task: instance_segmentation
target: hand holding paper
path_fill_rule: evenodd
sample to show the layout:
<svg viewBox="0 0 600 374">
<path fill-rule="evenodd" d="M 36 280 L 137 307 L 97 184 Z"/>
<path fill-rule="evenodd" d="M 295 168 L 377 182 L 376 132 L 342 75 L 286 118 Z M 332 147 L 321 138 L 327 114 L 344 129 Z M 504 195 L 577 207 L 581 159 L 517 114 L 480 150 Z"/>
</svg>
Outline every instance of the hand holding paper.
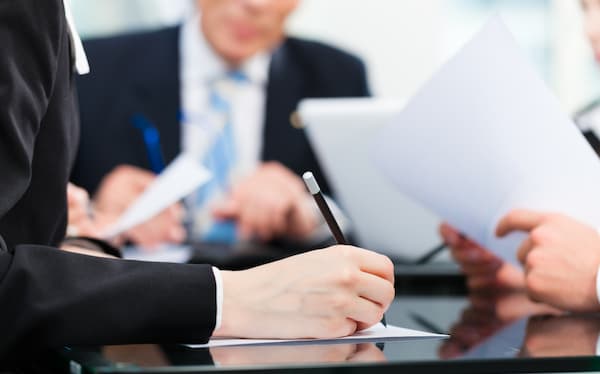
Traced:
<svg viewBox="0 0 600 374">
<path fill-rule="evenodd" d="M 567 115 L 562 112 L 559 104 L 533 70 L 502 23 L 496 18 L 488 24 L 462 51 L 442 68 L 408 104 L 391 126 L 382 132 L 373 148 L 375 161 L 400 189 L 437 213 L 455 227 L 505 260 L 516 263 L 516 250 L 526 236 L 513 234 L 503 239 L 496 238 L 495 231 L 499 219 L 515 208 L 562 212 L 596 227 L 600 227 L 600 166 L 597 157 Z"/>
<path fill-rule="evenodd" d="M 199 187 L 210 179 L 211 175 L 196 159 L 186 154 L 182 154 L 175 159 L 143 192 L 127 209 L 119 219 L 112 225 L 104 231 L 104 238 L 112 238 L 149 219 L 176 203 Z"/>
</svg>

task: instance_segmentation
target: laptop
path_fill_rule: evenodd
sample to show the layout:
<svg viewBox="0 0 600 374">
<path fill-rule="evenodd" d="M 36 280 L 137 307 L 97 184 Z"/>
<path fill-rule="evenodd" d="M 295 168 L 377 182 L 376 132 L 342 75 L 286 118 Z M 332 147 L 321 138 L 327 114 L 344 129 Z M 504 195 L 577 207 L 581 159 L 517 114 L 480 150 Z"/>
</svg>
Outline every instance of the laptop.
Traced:
<svg viewBox="0 0 600 374">
<path fill-rule="evenodd" d="M 442 243 L 438 231 L 440 219 L 435 215 L 401 193 L 395 187 L 375 166 L 370 157 L 371 142 L 375 135 L 395 117 L 403 108 L 403 101 L 390 99 L 354 98 L 352 99 L 306 99 L 299 104 L 298 113 L 301 124 L 305 127 L 310 141 L 335 193 L 338 202 L 352 224 L 351 230 L 360 245 L 387 255 L 401 262 L 415 261 Z M 445 253 L 435 257 L 438 261 L 449 262 L 449 256 Z M 424 144 L 424 152 L 428 151 Z"/>
</svg>

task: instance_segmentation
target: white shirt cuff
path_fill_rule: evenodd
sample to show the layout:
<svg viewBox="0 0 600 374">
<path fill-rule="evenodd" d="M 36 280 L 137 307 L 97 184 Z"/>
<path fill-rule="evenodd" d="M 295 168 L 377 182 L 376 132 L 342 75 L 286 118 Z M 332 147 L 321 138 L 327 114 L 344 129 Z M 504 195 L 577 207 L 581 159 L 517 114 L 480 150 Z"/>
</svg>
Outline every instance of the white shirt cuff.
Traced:
<svg viewBox="0 0 600 374">
<path fill-rule="evenodd" d="M 221 326 L 222 320 L 223 298 L 223 286 L 222 277 L 219 269 L 215 267 L 212 267 L 213 272 L 215 280 L 216 288 L 216 315 L 215 330 Z"/>
<path fill-rule="evenodd" d="M 600 336 L 599 336 L 597 341 L 596 350 L 596 356 L 600 356 Z"/>
</svg>

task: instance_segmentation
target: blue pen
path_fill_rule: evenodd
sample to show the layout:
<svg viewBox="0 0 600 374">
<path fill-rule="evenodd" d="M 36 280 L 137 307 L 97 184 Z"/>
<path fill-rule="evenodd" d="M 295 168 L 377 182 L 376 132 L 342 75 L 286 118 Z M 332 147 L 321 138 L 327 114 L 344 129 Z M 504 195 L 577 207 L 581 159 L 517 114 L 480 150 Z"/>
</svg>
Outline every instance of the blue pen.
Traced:
<svg viewBox="0 0 600 374">
<path fill-rule="evenodd" d="M 136 114 L 131 118 L 133 126 L 141 131 L 144 141 L 151 169 L 154 173 L 159 174 L 165 167 L 163 156 L 160 144 L 160 135 L 154 124 L 141 114 Z"/>
</svg>

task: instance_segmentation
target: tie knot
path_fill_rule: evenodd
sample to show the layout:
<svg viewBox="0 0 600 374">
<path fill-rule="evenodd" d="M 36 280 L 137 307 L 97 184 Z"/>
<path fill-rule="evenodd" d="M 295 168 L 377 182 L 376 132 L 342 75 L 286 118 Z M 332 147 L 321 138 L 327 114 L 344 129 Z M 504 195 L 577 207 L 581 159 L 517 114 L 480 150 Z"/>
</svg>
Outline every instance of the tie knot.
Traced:
<svg viewBox="0 0 600 374">
<path fill-rule="evenodd" d="M 232 70 L 212 82 L 211 97 L 211 101 L 213 108 L 216 108 L 221 111 L 228 110 L 228 105 L 235 95 L 236 91 L 240 84 L 248 82 L 246 74 L 239 70 Z"/>
<path fill-rule="evenodd" d="M 227 77 L 236 83 L 245 83 L 249 80 L 247 76 L 243 71 L 239 70 L 232 70 L 227 73 Z"/>
</svg>

